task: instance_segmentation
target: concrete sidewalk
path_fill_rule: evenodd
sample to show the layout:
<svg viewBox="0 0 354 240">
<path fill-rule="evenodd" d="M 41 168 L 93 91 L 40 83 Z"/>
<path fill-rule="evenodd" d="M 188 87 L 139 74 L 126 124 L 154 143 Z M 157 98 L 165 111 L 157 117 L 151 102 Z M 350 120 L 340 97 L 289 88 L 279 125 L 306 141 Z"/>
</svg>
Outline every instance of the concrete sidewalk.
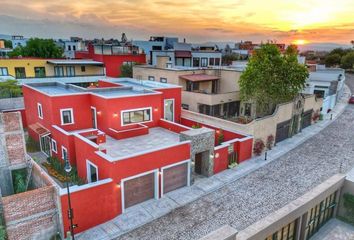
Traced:
<svg viewBox="0 0 354 240">
<path fill-rule="evenodd" d="M 76 239 L 112 239 L 139 227 L 160 217 L 170 212 L 179 207 L 183 206 L 223 187 L 227 184 L 235 181 L 264 166 L 277 159 L 286 153 L 297 147 L 308 139 L 315 135 L 332 123 L 344 110 L 347 105 L 347 101 L 351 93 L 348 87 L 345 86 L 344 94 L 330 114 L 326 115 L 323 120 L 302 130 L 302 132 L 290 138 L 279 143 L 271 150 L 267 154 L 267 161 L 265 161 L 264 156 L 255 157 L 241 164 L 235 168 L 226 170 L 209 178 L 200 178 L 195 180 L 194 184 L 190 187 L 186 187 L 166 194 L 160 199 L 156 200 L 154 199 L 127 209 L 125 213 L 117 217 L 112 220 L 88 230 L 78 235 Z M 331 116 L 332 113 L 332 120 L 330 120 Z"/>
</svg>

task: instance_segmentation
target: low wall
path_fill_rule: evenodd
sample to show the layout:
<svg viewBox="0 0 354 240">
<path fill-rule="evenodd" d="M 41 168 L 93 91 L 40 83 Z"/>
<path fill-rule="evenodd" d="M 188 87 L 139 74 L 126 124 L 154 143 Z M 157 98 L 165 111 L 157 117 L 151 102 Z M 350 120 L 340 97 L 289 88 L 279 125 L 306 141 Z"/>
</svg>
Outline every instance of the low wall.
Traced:
<svg viewBox="0 0 354 240">
<path fill-rule="evenodd" d="M 162 119 L 160 119 L 158 123 L 159 126 L 163 128 L 168 129 L 170 131 L 177 133 L 182 133 L 180 132 L 191 130 L 191 128 L 183 125 L 172 122 Z"/>
<path fill-rule="evenodd" d="M 55 190 L 54 186 L 47 186 L 30 191 L 2 198 L 3 205 L 4 217 L 6 225 L 8 237 L 9 240 L 28 239 L 44 240 L 57 233 L 58 231 L 57 212 L 55 202 Z"/>
<path fill-rule="evenodd" d="M 20 109 L 24 109 L 24 98 L 22 97 L 19 97 L 15 98 L 6 98 L 0 99 L 0 109 L 1 111 L 6 110 Z"/>
</svg>

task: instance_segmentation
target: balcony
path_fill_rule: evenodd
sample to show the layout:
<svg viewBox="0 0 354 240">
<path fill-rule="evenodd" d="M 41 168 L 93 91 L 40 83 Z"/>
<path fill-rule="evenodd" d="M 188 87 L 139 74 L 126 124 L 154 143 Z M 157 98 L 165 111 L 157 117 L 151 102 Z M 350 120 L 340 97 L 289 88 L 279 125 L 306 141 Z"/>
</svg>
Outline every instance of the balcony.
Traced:
<svg viewBox="0 0 354 240">
<path fill-rule="evenodd" d="M 210 93 L 206 91 L 198 90 L 200 91 L 182 91 L 182 97 L 183 101 L 181 101 L 185 104 L 194 105 L 191 103 L 196 103 L 210 105 L 214 105 L 235 101 L 239 101 L 239 92 L 219 93 Z"/>
</svg>

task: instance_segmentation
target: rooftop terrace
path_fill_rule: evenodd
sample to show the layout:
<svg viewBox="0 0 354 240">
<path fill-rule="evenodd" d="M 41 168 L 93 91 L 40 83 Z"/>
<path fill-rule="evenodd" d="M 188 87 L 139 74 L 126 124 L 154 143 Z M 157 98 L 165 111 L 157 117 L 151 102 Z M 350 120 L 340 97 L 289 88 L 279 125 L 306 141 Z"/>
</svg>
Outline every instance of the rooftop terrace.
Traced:
<svg viewBox="0 0 354 240">
<path fill-rule="evenodd" d="M 113 139 L 113 138 L 107 135 L 106 138 L 106 143 L 102 144 L 102 147 L 107 150 L 107 154 L 112 157 L 117 158 L 125 157 L 141 153 L 148 151 L 152 151 L 152 150 L 170 146 L 176 144 L 180 142 L 179 138 L 179 134 L 175 133 L 163 128 L 159 127 L 149 128 L 149 134 L 136 137 L 133 137 L 120 140 Z"/>
</svg>

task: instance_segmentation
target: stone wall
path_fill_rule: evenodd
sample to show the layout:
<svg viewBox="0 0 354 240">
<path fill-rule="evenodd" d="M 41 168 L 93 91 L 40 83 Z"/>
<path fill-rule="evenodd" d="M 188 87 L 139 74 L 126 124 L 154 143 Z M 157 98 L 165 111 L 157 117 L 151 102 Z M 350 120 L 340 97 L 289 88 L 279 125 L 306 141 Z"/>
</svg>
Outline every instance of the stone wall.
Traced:
<svg viewBox="0 0 354 240">
<path fill-rule="evenodd" d="M 9 195 L 13 193 L 12 182 L 11 170 L 26 167 L 26 157 L 25 142 L 22 124 L 21 118 L 21 114 L 18 112 L 10 112 L 6 113 L 0 113 L 0 187 L 2 191 L 3 196 Z"/>
<path fill-rule="evenodd" d="M 8 98 L 0 99 L 0 110 L 18 109 L 23 109 L 24 107 L 24 102 L 23 97 L 19 97 L 17 98 Z"/>
<path fill-rule="evenodd" d="M 2 198 L 3 205 L 4 217 L 6 225 L 8 237 L 9 240 L 26 239 L 47 239 L 58 232 L 58 218 L 56 204 L 55 205 L 56 198 L 56 194 L 54 186 L 47 186 L 30 191 Z"/>
</svg>

